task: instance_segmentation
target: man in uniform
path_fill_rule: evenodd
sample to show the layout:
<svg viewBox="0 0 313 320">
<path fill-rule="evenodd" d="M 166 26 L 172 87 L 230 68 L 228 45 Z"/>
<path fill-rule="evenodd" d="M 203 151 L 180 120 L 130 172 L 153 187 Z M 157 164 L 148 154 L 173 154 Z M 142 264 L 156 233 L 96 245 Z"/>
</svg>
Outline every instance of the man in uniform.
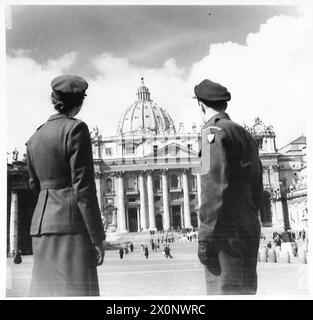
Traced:
<svg viewBox="0 0 313 320">
<path fill-rule="evenodd" d="M 198 256 L 201 263 L 205 265 L 205 269 L 207 289 L 207 294 L 255 294 L 257 289 L 257 279 L 256 268 L 260 236 L 260 225 L 258 215 L 263 192 L 262 177 L 262 167 L 258 152 L 258 147 L 254 138 L 241 126 L 232 121 L 225 111 L 231 96 L 227 89 L 219 84 L 206 79 L 194 87 L 196 98 L 201 109 L 204 125 L 202 131 L 201 166 L 200 172 L 201 180 L 201 191 L 200 224 L 198 236 Z"/>
</svg>

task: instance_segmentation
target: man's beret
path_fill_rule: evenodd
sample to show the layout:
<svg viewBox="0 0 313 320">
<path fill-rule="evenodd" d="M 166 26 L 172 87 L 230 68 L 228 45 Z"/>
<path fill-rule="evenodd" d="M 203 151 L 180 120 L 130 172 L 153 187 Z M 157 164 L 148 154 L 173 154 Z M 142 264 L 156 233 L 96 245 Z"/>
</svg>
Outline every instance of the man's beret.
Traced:
<svg viewBox="0 0 313 320">
<path fill-rule="evenodd" d="M 84 94 L 88 87 L 88 85 L 87 81 L 82 78 L 78 76 L 67 74 L 69 75 L 62 75 L 55 78 L 51 81 L 51 84 L 52 90 L 58 94 Z"/>
<path fill-rule="evenodd" d="M 228 101 L 231 99 L 231 96 L 227 89 L 223 86 L 207 79 L 205 79 L 197 85 L 195 86 L 194 91 L 197 99 L 202 100 L 207 102 Z"/>
</svg>

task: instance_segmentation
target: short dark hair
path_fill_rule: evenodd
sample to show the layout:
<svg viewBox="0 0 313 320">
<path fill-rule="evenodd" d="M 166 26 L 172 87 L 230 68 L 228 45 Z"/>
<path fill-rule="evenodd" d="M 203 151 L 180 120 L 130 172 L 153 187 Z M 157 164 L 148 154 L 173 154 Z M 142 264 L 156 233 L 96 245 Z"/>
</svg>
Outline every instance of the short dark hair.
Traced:
<svg viewBox="0 0 313 320">
<path fill-rule="evenodd" d="M 70 94 L 55 94 L 53 91 L 51 95 L 51 100 L 53 104 L 55 109 L 59 112 L 64 114 L 69 112 L 76 107 L 82 105 L 85 95 L 84 93 Z"/>
<path fill-rule="evenodd" d="M 227 101 L 223 100 L 215 101 L 210 101 L 202 99 L 197 99 L 208 107 L 213 109 L 217 111 L 222 111 L 226 110 L 227 106 Z"/>
</svg>

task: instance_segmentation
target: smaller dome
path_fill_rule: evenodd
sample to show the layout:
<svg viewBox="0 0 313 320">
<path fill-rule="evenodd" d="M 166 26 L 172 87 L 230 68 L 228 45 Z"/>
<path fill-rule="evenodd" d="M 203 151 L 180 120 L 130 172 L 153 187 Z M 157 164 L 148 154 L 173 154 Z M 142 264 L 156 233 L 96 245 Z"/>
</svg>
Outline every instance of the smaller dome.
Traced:
<svg viewBox="0 0 313 320">
<path fill-rule="evenodd" d="M 257 136 L 275 136 L 272 125 L 265 125 L 263 121 L 259 118 L 261 117 L 257 117 L 254 122 L 254 123 L 251 127 L 246 125 L 244 125 L 245 129 L 249 131 L 252 135 Z"/>
<path fill-rule="evenodd" d="M 144 84 L 143 78 L 141 78 L 141 85 L 137 91 L 137 99 L 123 114 L 118 124 L 118 134 L 126 135 L 139 134 L 143 134 L 174 133 L 176 132 L 173 120 L 172 119 L 165 109 L 159 107 L 156 103 L 151 100 L 149 89 Z"/>
</svg>

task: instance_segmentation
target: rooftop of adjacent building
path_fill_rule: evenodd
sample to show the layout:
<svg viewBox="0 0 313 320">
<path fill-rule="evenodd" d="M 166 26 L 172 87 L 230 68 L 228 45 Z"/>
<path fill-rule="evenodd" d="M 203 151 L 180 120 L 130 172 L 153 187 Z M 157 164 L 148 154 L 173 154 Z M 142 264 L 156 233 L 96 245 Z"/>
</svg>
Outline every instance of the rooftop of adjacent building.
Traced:
<svg viewBox="0 0 313 320">
<path fill-rule="evenodd" d="M 297 138 L 289 143 L 283 147 L 279 149 L 279 152 L 283 154 L 287 154 L 300 153 L 304 155 L 306 151 L 306 136 L 304 136 L 303 134 Z"/>
</svg>

